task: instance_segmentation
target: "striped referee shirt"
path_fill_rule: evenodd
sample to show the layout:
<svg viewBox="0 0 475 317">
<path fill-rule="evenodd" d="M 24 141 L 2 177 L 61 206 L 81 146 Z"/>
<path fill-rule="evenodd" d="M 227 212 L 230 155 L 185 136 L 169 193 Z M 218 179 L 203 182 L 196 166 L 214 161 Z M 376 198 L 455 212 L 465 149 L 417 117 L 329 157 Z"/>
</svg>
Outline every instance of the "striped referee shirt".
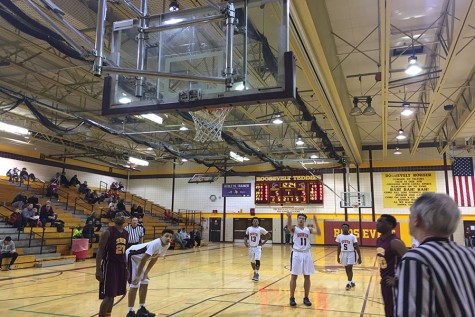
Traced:
<svg viewBox="0 0 475 317">
<path fill-rule="evenodd" d="M 396 274 L 395 295 L 395 316 L 420 316 L 475 317 L 475 311 L 473 307 L 475 300 L 475 252 L 471 249 L 459 245 L 444 238 L 432 238 L 425 241 L 418 247 L 407 252 L 400 262 Z"/>
<path fill-rule="evenodd" d="M 143 238 L 144 234 L 144 229 L 143 227 L 138 225 L 135 227 L 129 224 L 129 225 L 124 228 L 129 234 L 128 243 L 127 241 L 128 245 L 135 244 L 141 242 L 141 238 Z"/>
</svg>

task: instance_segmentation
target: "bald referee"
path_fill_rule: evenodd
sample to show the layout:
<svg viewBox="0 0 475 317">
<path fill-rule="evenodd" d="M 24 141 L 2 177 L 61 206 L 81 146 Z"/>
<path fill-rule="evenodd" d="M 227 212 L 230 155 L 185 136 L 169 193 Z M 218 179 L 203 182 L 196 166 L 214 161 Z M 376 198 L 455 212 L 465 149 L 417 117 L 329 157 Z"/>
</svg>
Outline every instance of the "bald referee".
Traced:
<svg viewBox="0 0 475 317">
<path fill-rule="evenodd" d="M 127 249 L 131 246 L 143 243 L 144 233 L 144 229 L 142 226 L 138 225 L 138 219 L 137 217 L 133 217 L 130 224 L 124 228 L 129 234 L 129 237 L 127 243 Z"/>
</svg>

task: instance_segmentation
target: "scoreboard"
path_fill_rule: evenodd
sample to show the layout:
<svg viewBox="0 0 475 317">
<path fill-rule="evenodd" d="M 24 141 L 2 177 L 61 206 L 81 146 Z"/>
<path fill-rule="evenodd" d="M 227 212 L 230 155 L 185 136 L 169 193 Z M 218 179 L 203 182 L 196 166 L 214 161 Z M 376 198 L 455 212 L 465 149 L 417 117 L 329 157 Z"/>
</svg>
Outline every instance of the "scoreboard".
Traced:
<svg viewBox="0 0 475 317">
<path fill-rule="evenodd" d="M 292 176 L 280 176 L 256 177 L 255 182 L 255 204 L 323 204 L 323 186 L 321 175 L 312 175 L 308 176 L 298 175 Z"/>
</svg>

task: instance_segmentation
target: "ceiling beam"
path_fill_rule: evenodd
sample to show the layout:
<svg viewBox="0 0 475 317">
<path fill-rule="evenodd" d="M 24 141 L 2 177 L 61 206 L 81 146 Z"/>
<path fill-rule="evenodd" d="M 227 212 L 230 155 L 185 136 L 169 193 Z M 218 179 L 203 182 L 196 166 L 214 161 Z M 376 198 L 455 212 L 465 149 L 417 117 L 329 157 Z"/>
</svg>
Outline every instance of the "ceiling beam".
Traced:
<svg viewBox="0 0 475 317">
<path fill-rule="evenodd" d="M 331 25 L 326 6 L 325 1 L 302 0 L 291 2 L 291 20 L 290 45 L 303 69 L 302 69 L 320 104 L 324 110 L 330 123 L 350 160 L 357 165 L 362 164 L 361 140 L 355 119 L 349 117 L 349 112 L 352 106 L 347 95 L 348 91 L 341 66 L 332 71 L 332 65 L 338 65 L 338 59 L 335 45 L 331 33 Z"/>
<path fill-rule="evenodd" d="M 390 30 L 391 0 L 379 0 L 379 9 L 380 31 L 380 55 L 381 85 L 382 123 L 382 134 L 383 158 L 387 157 L 387 151 L 388 137 L 387 133 L 388 115 L 389 78 L 390 76 L 389 71 L 391 67 L 390 46 L 390 39 L 391 35 Z"/>
</svg>

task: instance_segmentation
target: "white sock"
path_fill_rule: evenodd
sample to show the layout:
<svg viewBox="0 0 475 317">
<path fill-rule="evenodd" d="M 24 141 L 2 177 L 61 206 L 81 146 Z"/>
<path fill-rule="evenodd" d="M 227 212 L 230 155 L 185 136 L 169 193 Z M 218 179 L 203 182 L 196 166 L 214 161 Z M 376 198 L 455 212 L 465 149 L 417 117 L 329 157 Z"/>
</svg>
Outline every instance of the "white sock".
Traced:
<svg viewBox="0 0 475 317">
<path fill-rule="evenodd" d="M 145 308 L 145 304 L 139 304 L 139 309 L 143 307 Z"/>
<path fill-rule="evenodd" d="M 134 307 L 128 307 L 130 313 L 131 310 L 133 312 L 134 311 Z"/>
</svg>

